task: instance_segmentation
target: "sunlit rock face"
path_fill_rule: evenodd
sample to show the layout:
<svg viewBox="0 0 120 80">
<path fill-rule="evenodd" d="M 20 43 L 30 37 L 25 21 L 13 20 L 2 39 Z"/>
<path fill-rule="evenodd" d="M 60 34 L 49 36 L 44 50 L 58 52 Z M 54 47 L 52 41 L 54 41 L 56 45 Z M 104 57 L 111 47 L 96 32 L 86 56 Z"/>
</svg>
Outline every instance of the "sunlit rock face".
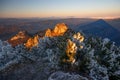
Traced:
<svg viewBox="0 0 120 80">
<path fill-rule="evenodd" d="M 27 41 L 30 37 L 27 33 L 26 31 L 19 31 L 21 32 L 17 32 L 19 33 L 17 34 L 8 40 L 9 43 L 14 47 Z"/>
<path fill-rule="evenodd" d="M 77 48 L 76 44 L 69 39 L 68 39 L 66 51 L 66 54 L 69 59 L 67 60 L 63 60 L 66 62 L 74 63 L 75 61 L 75 57 L 74 59 L 77 49 Z"/>
<path fill-rule="evenodd" d="M 30 48 L 38 45 L 39 41 L 39 36 L 37 35 L 32 38 L 29 38 L 25 44 L 24 44 L 26 48 L 30 49 Z"/>
<path fill-rule="evenodd" d="M 82 49 L 83 47 L 82 43 L 84 40 L 84 36 L 82 36 L 79 32 L 75 34 L 74 34 L 71 41 L 71 39 L 68 39 L 66 49 L 66 54 L 68 58 L 68 60 L 64 59 L 63 62 L 69 62 L 73 64 L 75 61 L 75 57 L 77 50 L 78 49 Z"/>
<path fill-rule="evenodd" d="M 61 36 L 66 32 L 68 28 L 64 23 L 59 23 L 61 24 L 57 24 L 53 30 L 52 30 L 48 28 L 45 33 L 45 37 L 50 37 Z M 37 40 L 39 39 L 38 35 L 32 38 L 29 38 L 25 44 L 26 48 L 31 48 L 38 45 L 39 41 Z M 44 36 L 43 35 L 43 37 L 44 37 Z"/>
<path fill-rule="evenodd" d="M 84 46 L 80 44 L 84 41 L 84 37 L 85 36 L 81 35 L 81 33 L 77 32 L 79 33 L 74 34 L 73 37 L 73 41 L 80 46 L 78 47 L 82 49 L 83 47 Z"/>
<path fill-rule="evenodd" d="M 48 37 L 63 36 L 62 35 L 67 31 L 68 27 L 67 28 L 66 24 L 62 23 L 58 23 L 60 24 L 57 24 L 53 30 L 49 29 L 46 30 L 45 36 Z"/>
<path fill-rule="evenodd" d="M 73 35 L 74 40 L 75 39 L 80 41 L 78 42 L 83 42 L 84 40 L 84 36 L 82 36 L 78 31 L 78 33 Z"/>
<path fill-rule="evenodd" d="M 11 40 L 13 40 L 25 38 L 25 31 L 20 31 L 20 32 L 10 39 Z"/>
<path fill-rule="evenodd" d="M 48 28 L 46 31 L 45 36 L 48 37 L 52 37 L 52 33 L 51 29 Z"/>
<path fill-rule="evenodd" d="M 8 41 L 13 47 L 19 45 L 19 44 L 23 44 L 24 42 L 25 47 L 30 49 L 31 48 L 38 45 L 39 41 L 37 40 L 41 37 L 37 35 L 39 34 L 36 35 L 36 36 L 31 37 L 25 34 L 27 33 L 24 31 L 20 31 L 19 33 L 14 36 L 9 40 Z M 68 27 L 67 28 L 66 24 L 62 23 L 58 23 L 60 24 L 57 24 L 53 30 L 52 30 L 48 28 L 45 33 L 42 37 L 50 37 L 61 36 L 67 31 Z"/>
</svg>

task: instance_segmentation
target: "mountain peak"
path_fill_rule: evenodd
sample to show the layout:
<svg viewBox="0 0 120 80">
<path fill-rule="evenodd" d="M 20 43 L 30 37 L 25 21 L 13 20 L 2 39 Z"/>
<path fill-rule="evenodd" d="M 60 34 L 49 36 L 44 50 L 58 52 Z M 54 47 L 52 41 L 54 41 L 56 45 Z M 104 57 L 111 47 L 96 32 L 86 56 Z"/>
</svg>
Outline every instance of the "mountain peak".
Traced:
<svg viewBox="0 0 120 80">
<path fill-rule="evenodd" d="M 27 47 L 25 48 L 30 48 L 34 46 L 37 46 L 39 42 L 38 38 L 39 40 L 39 36 L 38 35 L 34 35 L 36 36 L 29 38 L 25 44 L 23 44 Z"/>
<path fill-rule="evenodd" d="M 46 30 L 45 35 L 47 37 L 62 36 L 62 35 L 66 32 L 68 28 L 66 24 L 64 23 L 58 23 L 54 28 L 53 30 L 49 29 Z"/>
</svg>

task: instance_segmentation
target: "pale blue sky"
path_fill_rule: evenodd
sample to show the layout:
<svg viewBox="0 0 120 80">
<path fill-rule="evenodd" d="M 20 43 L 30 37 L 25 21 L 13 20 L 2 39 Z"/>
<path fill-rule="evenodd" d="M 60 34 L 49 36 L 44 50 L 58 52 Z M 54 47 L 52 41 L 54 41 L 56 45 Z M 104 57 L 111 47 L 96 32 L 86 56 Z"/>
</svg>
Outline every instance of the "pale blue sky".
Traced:
<svg viewBox="0 0 120 80">
<path fill-rule="evenodd" d="M 0 0 L 0 17 L 10 17 L 14 18 L 19 17 L 17 18 L 26 17 L 52 17 L 50 16 L 59 17 L 66 17 L 70 16 L 79 17 L 120 17 L 120 0 Z"/>
</svg>

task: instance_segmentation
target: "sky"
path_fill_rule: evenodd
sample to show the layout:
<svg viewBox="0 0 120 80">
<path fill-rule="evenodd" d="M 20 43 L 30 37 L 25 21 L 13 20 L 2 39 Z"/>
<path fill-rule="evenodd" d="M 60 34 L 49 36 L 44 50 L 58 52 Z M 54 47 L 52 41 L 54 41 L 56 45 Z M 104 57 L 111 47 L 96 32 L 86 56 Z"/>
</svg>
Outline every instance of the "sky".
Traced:
<svg viewBox="0 0 120 80">
<path fill-rule="evenodd" d="M 54 17 L 73 17 L 86 18 L 93 17 L 100 18 L 98 17 L 109 18 L 120 17 L 120 0 L 0 0 L 0 18 L 30 18 L 37 17 L 41 18 Z"/>
</svg>

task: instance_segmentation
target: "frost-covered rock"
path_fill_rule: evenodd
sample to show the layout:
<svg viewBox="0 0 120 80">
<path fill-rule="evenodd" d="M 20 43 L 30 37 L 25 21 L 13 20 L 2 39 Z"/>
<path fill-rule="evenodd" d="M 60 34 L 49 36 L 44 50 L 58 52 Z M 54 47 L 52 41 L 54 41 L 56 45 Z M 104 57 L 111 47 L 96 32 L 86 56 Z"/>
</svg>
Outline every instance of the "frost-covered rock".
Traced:
<svg viewBox="0 0 120 80">
<path fill-rule="evenodd" d="M 60 71 L 52 73 L 48 79 L 49 80 L 89 80 L 85 77 L 81 76 L 78 74 L 74 74 L 66 73 Z"/>
<path fill-rule="evenodd" d="M 56 49 L 47 49 L 45 52 L 45 54 L 47 54 L 46 58 L 47 58 L 50 63 L 48 63 L 52 66 L 51 67 L 58 69 L 59 68 L 58 64 L 59 66 L 60 58 L 60 53 L 58 48 L 54 48 Z"/>
<path fill-rule="evenodd" d="M 116 75 L 120 75 L 120 70 L 119 70 L 114 73 Z"/>
<path fill-rule="evenodd" d="M 107 44 L 110 40 L 111 39 L 105 38 L 103 40 L 103 44 Z"/>
<path fill-rule="evenodd" d="M 11 46 L 11 45 L 6 42 L 1 42 L 0 50 L 1 48 L 0 55 L 0 71 L 6 68 L 7 68 L 13 64 L 15 64 L 19 62 L 20 58 L 17 54 L 17 52 L 16 54 L 14 50 Z"/>
<path fill-rule="evenodd" d="M 89 74 L 92 79 L 95 80 L 109 80 L 108 72 L 106 67 L 103 67 L 97 64 L 93 64 L 95 65 L 92 67 L 91 66 L 90 73 L 91 74 Z"/>
</svg>

